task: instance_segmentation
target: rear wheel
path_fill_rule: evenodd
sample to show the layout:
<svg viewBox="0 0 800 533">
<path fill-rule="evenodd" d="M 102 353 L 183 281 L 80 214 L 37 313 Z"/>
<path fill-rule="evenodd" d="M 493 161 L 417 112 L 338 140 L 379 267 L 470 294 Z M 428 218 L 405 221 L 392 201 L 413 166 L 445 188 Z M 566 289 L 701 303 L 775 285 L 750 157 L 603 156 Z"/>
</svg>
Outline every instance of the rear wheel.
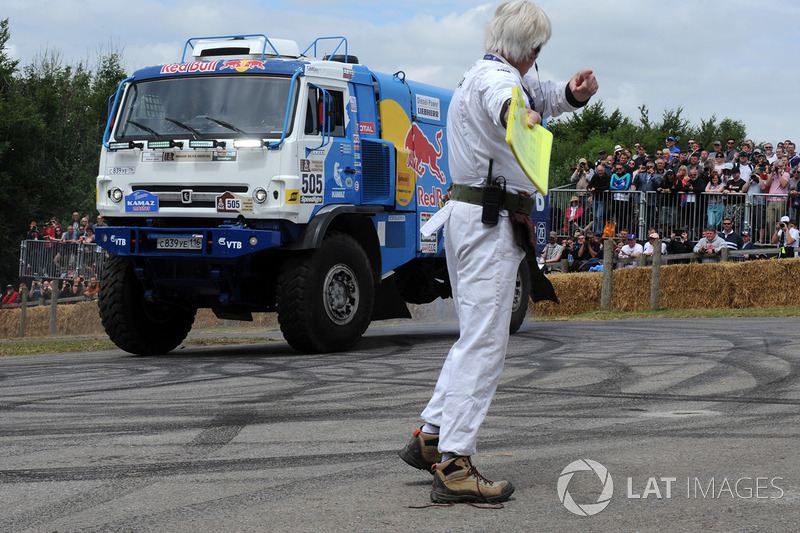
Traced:
<svg viewBox="0 0 800 533">
<path fill-rule="evenodd" d="M 516 278 L 510 325 L 509 329 L 511 334 L 516 333 L 519 329 L 527 316 L 531 287 L 530 274 L 527 260 L 523 259 L 520 263 Z"/>
<path fill-rule="evenodd" d="M 334 232 L 327 236 L 320 248 L 289 259 L 282 267 L 277 286 L 277 300 L 278 318 L 283 335 L 289 344 L 298 351 L 309 353 L 344 351 L 350 349 L 359 341 L 369 325 L 374 299 L 374 287 L 369 260 L 364 250 L 354 238 L 346 234 Z"/>
<path fill-rule="evenodd" d="M 144 299 L 142 284 L 135 276 L 130 258 L 119 256 L 111 256 L 105 263 L 101 281 L 101 290 L 99 300 L 99 310 L 102 323 L 111 340 L 121 349 L 137 355 L 161 355 L 169 352 L 181 344 L 191 329 L 197 309 L 159 303 L 150 302 Z"/>
</svg>

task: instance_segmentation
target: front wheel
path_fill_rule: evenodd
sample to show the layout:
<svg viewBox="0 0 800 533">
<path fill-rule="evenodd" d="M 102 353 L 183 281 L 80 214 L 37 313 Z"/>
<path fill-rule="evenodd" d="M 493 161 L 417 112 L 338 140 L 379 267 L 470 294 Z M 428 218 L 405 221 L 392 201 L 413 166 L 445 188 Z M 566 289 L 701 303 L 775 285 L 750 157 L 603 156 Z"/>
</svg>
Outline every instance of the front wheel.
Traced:
<svg viewBox="0 0 800 533">
<path fill-rule="evenodd" d="M 509 330 L 512 335 L 517 332 L 526 318 L 528 310 L 529 297 L 531 290 L 531 285 L 530 274 L 527 259 L 523 259 L 520 263 L 516 278 L 510 325 Z"/>
<path fill-rule="evenodd" d="M 354 238 L 346 234 L 334 232 L 327 236 L 319 249 L 290 258 L 282 267 L 277 286 L 277 302 L 278 318 L 283 335 L 289 344 L 298 351 L 309 353 L 344 351 L 350 349 L 358 342 L 369 325 L 374 299 L 374 287 L 369 260 L 364 250 Z"/>
<path fill-rule="evenodd" d="M 169 352 L 181 344 L 188 334 L 193 324 L 197 308 L 186 308 L 168 304 L 151 302 L 144 299 L 142 283 L 136 278 L 130 258 L 119 256 L 112 256 L 106 261 L 101 279 L 101 290 L 99 298 L 99 312 L 102 324 L 110 339 L 121 349 L 136 355 L 161 355 Z"/>
</svg>

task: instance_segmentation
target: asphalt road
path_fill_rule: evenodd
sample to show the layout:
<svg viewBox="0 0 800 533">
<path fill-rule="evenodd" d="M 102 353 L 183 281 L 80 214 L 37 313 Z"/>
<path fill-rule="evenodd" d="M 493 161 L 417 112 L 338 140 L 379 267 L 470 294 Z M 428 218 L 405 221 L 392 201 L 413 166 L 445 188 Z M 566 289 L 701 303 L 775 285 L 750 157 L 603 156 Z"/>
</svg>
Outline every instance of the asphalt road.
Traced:
<svg viewBox="0 0 800 533">
<path fill-rule="evenodd" d="M 283 341 L 241 346 L 180 349 L 165 358 L 134 357 L 119 351 L 0 358 L 0 531 L 254 531 L 762 531 L 800 531 L 800 465 L 799 457 L 800 349 L 796 319 L 770 319 L 634 320 L 607 322 L 528 323 L 511 340 L 502 382 L 481 433 L 475 464 L 488 478 L 512 480 L 517 490 L 502 510 L 464 506 L 415 508 L 429 503 L 430 475 L 407 466 L 395 455 L 413 431 L 457 330 L 455 326 L 374 328 L 352 353 L 309 356 L 293 353 Z"/>
</svg>

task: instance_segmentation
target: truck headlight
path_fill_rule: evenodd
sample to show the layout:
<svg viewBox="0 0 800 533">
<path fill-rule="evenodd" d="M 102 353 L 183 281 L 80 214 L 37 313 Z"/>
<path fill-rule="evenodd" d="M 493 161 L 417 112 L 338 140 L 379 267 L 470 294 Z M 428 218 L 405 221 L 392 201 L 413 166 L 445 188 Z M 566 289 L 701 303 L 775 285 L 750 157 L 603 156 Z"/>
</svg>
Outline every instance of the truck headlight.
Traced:
<svg viewBox="0 0 800 533">
<path fill-rule="evenodd" d="M 113 202 L 118 203 L 122 201 L 124 195 L 122 190 L 116 187 L 115 187 L 108 191 L 109 198 L 113 201 Z"/>
</svg>

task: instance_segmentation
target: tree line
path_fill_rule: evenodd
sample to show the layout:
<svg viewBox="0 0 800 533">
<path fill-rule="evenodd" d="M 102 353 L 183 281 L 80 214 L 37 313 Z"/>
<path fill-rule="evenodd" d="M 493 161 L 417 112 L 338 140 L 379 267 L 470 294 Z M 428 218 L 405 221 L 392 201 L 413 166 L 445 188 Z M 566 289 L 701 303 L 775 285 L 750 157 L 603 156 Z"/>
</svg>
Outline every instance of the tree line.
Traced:
<svg viewBox="0 0 800 533">
<path fill-rule="evenodd" d="M 106 124 L 109 98 L 128 75 L 123 68 L 121 54 L 117 52 L 101 53 L 94 66 L 83 60 L 74 65 L 65 65 L 58 51 L 51 50 L 43 52 L 29 64 L 21 68 L 18 61 L 9 56 L 7 44 L 11 35 L 9 19 L 0 20 L 0 284 L 17 283 L 20 243 L 25 237 L 31 221 L 43 222 L 54 216 L 63 224 L 70 220 L 72 212 L 95 214 L 95 191 L 102 137 Z M 665 111 L 660 122 L 651 122 L 646 106 L 641 106 L 638 123 L 622 115 L 618 109 L 608 114 L 600 100 L 573 114 L 550 122 L 549 127 L 555 138 L 551 162 L 551 187 L 568 183 L 572 168 L 582 156 L 593 161 L 601 148 L 611 152 L 616 144 L 630 148 L 635 141 L 643 142 L 650 151 L 663 147 L 665 136 L 672 135 L 683 141 L 691 137 L 708 147 L 716 140 L 731 137 L 745 139 L 745 128 L 741 122 L 713 117 L 694 126 L 682 116 L 682 109 Z"/>
</svg>

